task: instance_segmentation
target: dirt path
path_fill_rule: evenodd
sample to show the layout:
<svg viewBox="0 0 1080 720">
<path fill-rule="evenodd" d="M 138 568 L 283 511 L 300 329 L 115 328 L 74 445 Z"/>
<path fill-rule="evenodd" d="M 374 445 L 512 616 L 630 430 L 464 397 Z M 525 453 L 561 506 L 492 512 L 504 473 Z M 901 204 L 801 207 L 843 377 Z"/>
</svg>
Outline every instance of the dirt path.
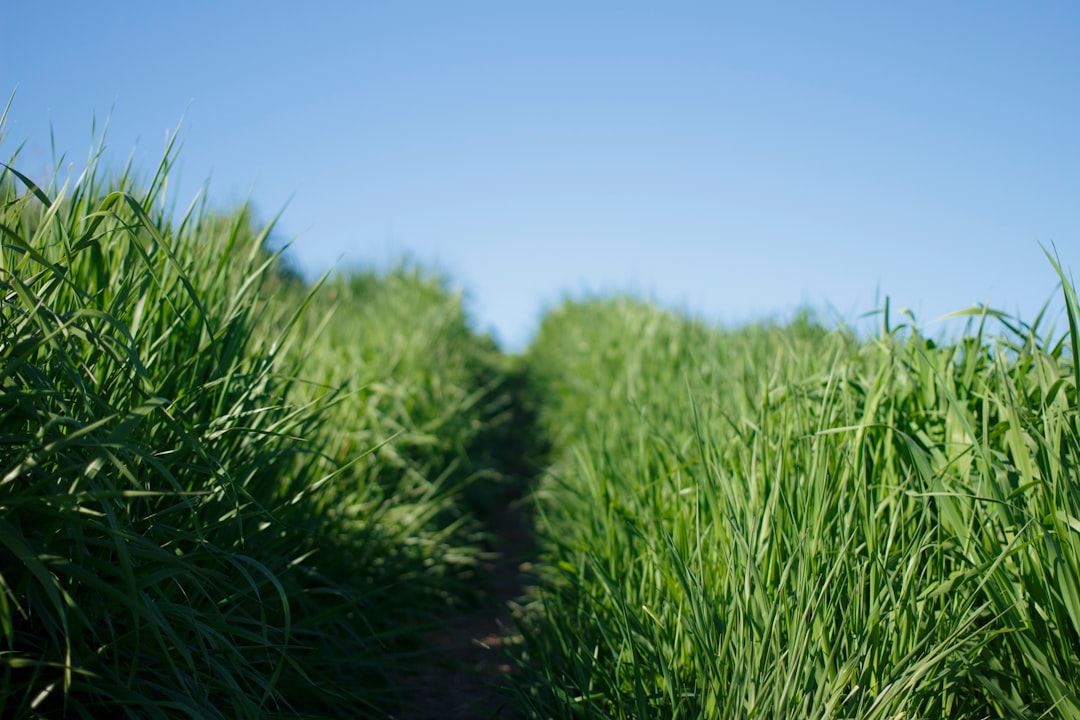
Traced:
<svg viewBox="0 0 1080 720">
<path fill-rule="evenodd" d="M 506 686 L 511 665 L 503 650 L 518 641 L 511 618 L 513 603 L 525 595 L 530 561 L 534 555 L 534 546 L 529 517 L 514 503 L 491 524 L 493 558 L 485 563 L 484 570 L 491 584 L 491 597 L 484 607 L 450 621 L 445 628 L 428 636 L 434 647 L 432 662 L 407 683 L 406 693 L 409 700 L 396 719 L 404 720 L 520 720 L 501 689 Z"/>
</svg>

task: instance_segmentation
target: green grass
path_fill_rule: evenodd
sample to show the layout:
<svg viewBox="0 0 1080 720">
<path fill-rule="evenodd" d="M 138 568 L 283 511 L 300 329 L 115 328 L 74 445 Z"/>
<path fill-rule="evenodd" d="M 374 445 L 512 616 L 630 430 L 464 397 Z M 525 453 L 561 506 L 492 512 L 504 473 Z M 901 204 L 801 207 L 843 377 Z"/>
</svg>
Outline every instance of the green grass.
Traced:
<svg viewBox="0 0 1080 720">
<path fill-rule="evenodd" d="M 973 313 L 964 335 L 936 342 L 884 312 L 876 337 L 823 328 L 808 312 L 787 325 L 758 324 L 727 331 L 630 299 L 589 299 L 553 308 L 524 357 L 508 357 L 472 330 L 462 301 L 442 277 L 406 262 L 382 274 L 349 268 L 310 285 L 289 268 L 244 207 L 222 215 L 200 204 L 176 214 L 165 203 L 172 149 L 152 175 L 99 170 L 100 146 L 78 178 L 38 185 L 19 173 L 17 155 L 0 172 L 0 717 L 393 717 L 417 669 L 435 660 L 424 636 L 486 596 L 480 561 L 492 542 L 484 529 L 543 462 L 533 502 L 544 556 L 535 597 L 525 609 L 514 696 L 523 715 L 541 718 L 891 718 L 1080 717 L 1080 441 L 1077 297 L 1060 266 L 1067 329 L 1057 330 L 1041 315 L 1030 326 L 991 310 Z"/>
<path fill-rule="evenodd" d="M 1037 328 L 1015 324 L 999 338 L 984 337 L 980 318 L 958 342 L 939 345 L 906 326 L 864 343 L 843 330 L 827 332 L 805 318 L 788 327 L 757 326 L 724 333 L 635 301 L 595 300 L 565 305 L 548 315 L 530 352 L 531 365 L 543 380 L 543 422 L 555 440 L 555 466 L 537 493 L 550 560 L 545 586 L 530 623 L 520 699 L 539 717 L 731 718 L 1080 717 L 1080 508 L 1075 333 L 1052 341 Z M 1066 283 L 1071 325 L 1077 300 Z"/>
<path fill-rule="evenodd" d="M 196 207 L 176 218 L 162 207 L 171 151 L 153 177 L 138 177 L 130 170 L 103 178 L 93 156 L 86 172 L 66 185 L 40 188 L 8 163 L 0 179 L 0 569 L 0 715 L 7 717 L 94 717 L 118 712 L 133 717 L 383 716 L 396 707 L 395 677 L 412 670 L 423 651 L 422 632 L 479 595 L 474 567 L 482 536 L 465 491 L 481 483 L 494 488 L 503 478 L 486 456 L 485 439 L 504 412 L 505 395 L 492 344 L 470 332 L 459 300 L 435 277 L 405 267 L 382 278 L 351 272 L 310 289 L 287 271 L 243 209 L 223 217 Z"/>
</svg>

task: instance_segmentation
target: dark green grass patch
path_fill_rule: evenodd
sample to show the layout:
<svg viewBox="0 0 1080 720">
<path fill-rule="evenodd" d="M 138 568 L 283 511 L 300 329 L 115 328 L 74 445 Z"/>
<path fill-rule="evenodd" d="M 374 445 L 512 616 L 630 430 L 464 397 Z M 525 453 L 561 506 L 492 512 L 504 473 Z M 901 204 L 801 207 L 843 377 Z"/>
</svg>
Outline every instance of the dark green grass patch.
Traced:
<svg viewBox="0 0 1080 720">
<path fill-rule="evenodd" d="M 480 477 L 497 484 L 498 469 L 483 463 L 482 438 L 497 424 L 504 395 L 492 345 L 470 331 L 460 304 L 438 279 L 409 269 L 378 278 L 353 274 L 311 288 L 283 269 L 244 209 L 225 217 L 194 209 L 178 218 L 161 210 L 168 158 L 152 178 L 100 177 L 94 165 L 67 186 L 40 188 L 8 165 L 0 178 L 0 713 L 5 717 L 207 717 L 384 716 L 398 703 L 390 679 L 412 666 L 423 647 L 422 632 L 476 595 L 474 568 L 480 535 L 463 492 Z"/>
</svg>

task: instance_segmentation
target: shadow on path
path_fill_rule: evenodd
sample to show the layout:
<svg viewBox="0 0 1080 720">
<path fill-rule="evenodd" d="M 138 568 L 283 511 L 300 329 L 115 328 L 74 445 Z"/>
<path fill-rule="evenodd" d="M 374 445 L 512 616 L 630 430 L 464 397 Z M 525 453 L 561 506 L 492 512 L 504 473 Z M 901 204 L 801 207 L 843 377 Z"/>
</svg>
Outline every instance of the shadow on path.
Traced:
<svg viewBox="0 0 1080 720">
<path fill-rule="evenodd" d="M 443 627 L 426 635 L 431 648 L 426 662 L 419 664 L 415 675 L 402 682 L 402 706 L 395 720 L 517 720 L 523 717 L 511 704 L 505 689 L 509 684 L 513 665 L 507 650 L 520 641 L 513 620 L 513 612 L 531 584 L 530 570 L 537 553 L 528 498 L 548 451 L 539 430 L 528 378 L 518 359 L 510 358 L 513 365 L 498 384 L 498 419 L 482 440 L 481 451 L 499 479 L 495 483 L 478 482 L 468 491 L 466 501 L 485 524 L 488 537 L 479 574 L 488 589 L 481 606 L 447 620 Z"/>
</svg>

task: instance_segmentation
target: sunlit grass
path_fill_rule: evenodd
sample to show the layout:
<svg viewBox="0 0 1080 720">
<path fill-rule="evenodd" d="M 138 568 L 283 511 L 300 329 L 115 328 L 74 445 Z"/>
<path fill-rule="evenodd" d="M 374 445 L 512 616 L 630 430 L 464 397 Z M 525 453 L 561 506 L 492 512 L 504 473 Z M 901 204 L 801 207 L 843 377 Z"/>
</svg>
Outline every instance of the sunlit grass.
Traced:
<svg viewBox="0 0 1080 720">
<path fill-rule="evenodd" d="M 972 313 L 966 334 L 936 342 L 884 311 L 876 337 L 820 327 L 808 313 L 791 323 L 720 330 L 634 300 L 587 300 L 552 309 L 525 358 L 507 358 L 469 326 L 462 299 L 437 275 L 406 263 L 384 274 L 348 270 L 311 284 L 289 270 L 245 208 L 221 215 L 198 205 L 176 214 L 164 202 L 173 150 L 151 175 L 101 172 L 94 158 L 78 177 L 39 185 L 18 172 L 17 156 L 0 174 L 0 717 L 389 717 L 410 674 L 429 661 L 424 635 L 482 596 L 483 518 L 500 511 L 543 447 L 550 445 L 550 469 L 535 490 L 535 509 L 545 551 L 536 599 L 525 611 L 516 699 L 534 717 L 713 718 L 1080 717 L 1080 443 L 1077 297 L 1060 266 L 1066 330 L 1041 315 L 1029 325 L 989 309 Z"/>
<path fill-rule="evenodd" d="M 806 319 L 785 328 L 762 326 L 723 333 L 631 300 L 570 303 L 548 315 L 529 356 L 545 390 L 542 418 L 556 442 L 555 466 L 537 494 L 551 565 L 528 632 L 526 674 L 519 698 L 542 717 L 838 717 L 1075 717 L 1080 715 L 1080 510 L 1075 333 L 1049 340 L 1044 328 L 1016 323 L 999 338 L 986 337 L 981 318 L 959 342 L 939 345 L 904 325 L 863 343 L 844 331 L 825 332 Z M 1070 325 L 1075 324 L 1076 297 L 1066 282 Z"/>
</svg>

